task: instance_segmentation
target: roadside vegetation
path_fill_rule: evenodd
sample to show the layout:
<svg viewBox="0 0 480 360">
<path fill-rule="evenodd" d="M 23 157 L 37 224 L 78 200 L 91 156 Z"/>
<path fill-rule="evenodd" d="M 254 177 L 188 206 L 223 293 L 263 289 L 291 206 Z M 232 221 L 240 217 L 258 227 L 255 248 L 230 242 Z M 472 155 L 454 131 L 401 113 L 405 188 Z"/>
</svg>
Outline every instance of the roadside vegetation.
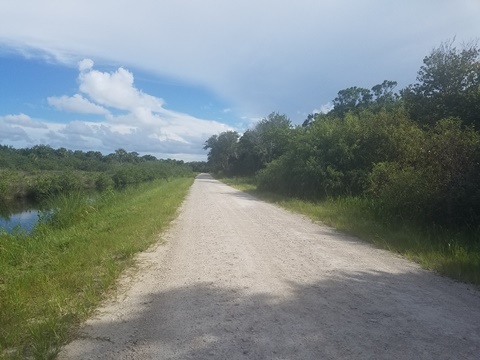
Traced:
<svg viewBox="0 0 480 360">
<path fill-rule="evenodd" d="M 175 178 L 168 181 L 160 179 L 127 188 L 121 191 L 105 191 L 93 199 L 85 197 L 83 193 L 74 192 L 53 198 L 50 205 L 53 210 L 44 214 L 45 221 L 38 223 L 31 234 L 20 232 L 12 234 L 0 231 L 0 357 L 18 359 L 28 358 L 47 359 L 55 358 L 60 345 L 66 342 L 72 334 L 72 328 L 86 318 L 100 301 L 107 290 L 113 289 L 115 281 L 123 269 L 132 265 L 134 254 L 145 249 L 160 239 L 159 235 L 174 217 L 177 210 L 193 181 L 193 176 Z"/>
<path fill-rule="evenodd" d="M 460 281 L 480 285 L 480 247 L 476 241 L 480 236 L 479 229 L 452 229 L 444 227 L 428 227 L 414 224 L 404 221 L 386 221 L 376 208 L 376 203 L 370 199 L 363 197 L 344 196 L 315 201 L 296 198 L 258 189 L 256 177 L 232 177 L 218 176 L 218 180 L 261 199 L 278 205 L 288 210 L 306 215 L 314 221 L 318 221 L 369 242 L 380 248 L 386 249 L 404 256 L 426 268 Z"/>
<path fill-rule="evenodd" d="M 212 136 L 205 143 L 205 149 L 209 150 L 209 166 L 211 171 L 229 183 L 293 210 L 302 212 L 335 227 L 359 236 L 380 246 L 405 255 L 426 267 L 460 280 L 480 284 L 480 48 L 474 43 L 457 48 L 451 40 L 436 48 L 427 56 L 417 75 L 417 83 L 395 92 L 396 82 L 387 80 L 369 89 L 354 86 L 340 91 L 333 101 L 333 108 L 328 113 L 310 114 L 301 126 L 293 126 L 286 115 L 273 113 L 242 134 L 231 131 Z"/>
<path fill-rule="evenodd" d="M 166 179 L 191 174 L 193 164 L 187 164 L 182 161 L 172 160 L 159 160 L 150 155 L 140 156 L 135 152 L 127 152 L 123 149 L 119 149 L 108 155 L 93 151 L 84 152 L 68 150 L 64 148 L 54 149 L 47 145 L 37 145 L 31 148 L 17 149 L 8 146 L 0 145 L 0 205 L 8 206 L 12 202 L 21 199 L 25 199 L 36 202 L 41 202 L 53 195 L 68 193 L 74 191 L 92 192 L 110 189 L 119 189 L 157 179 Z"/>
<path fill-rule="evenodd" d="M 109 155 L 103 155 L 99 152 L 88 152 L 54 149 L 47 145 L 39 145 L 22 150 L 0 145 L 0 214 L 8 216 L 10 205 L 25 201 L 35 202 L 42 210 L 37 223 L 30 233 L 18 228 L 10 234 L 0 228 L 0 358 L 13 359 L 54 359 L 60 346 L 68 340 L 73 328 L 88 316 L 106 293 L 114 288 L 115 281 L 123 269 L 133 264 L 133 255 L 160 240 L 160 234 L 171 220 L 193 181 L 197 164 L 187 164 L 182 161 L 157 159 L 149 155 L 143 156 L 120 149 Z"/>
</svg>

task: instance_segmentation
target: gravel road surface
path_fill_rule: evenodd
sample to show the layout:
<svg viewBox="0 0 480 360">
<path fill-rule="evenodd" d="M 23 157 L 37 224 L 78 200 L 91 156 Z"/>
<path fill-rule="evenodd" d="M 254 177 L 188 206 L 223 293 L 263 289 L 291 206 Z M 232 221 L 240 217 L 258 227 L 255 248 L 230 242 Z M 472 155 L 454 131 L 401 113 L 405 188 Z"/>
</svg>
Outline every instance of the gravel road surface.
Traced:
<svg viewBox="0 0 480 360">
<path fill-rule="evenodd" d="M 59 359 L 389 359 L 480 359 L 480 292 L 474 287 L 455 282 L 419 268 L 416 264 L 296 215 L 231 188 L 204 174 L 198 177 L 170 230 L 162 236 L 167 242 L 139 255 L 139 270 L 122 277 L 118 296 L 104 304 L 80 330 L 78 338 L 61 351 Z"/>
</svg>

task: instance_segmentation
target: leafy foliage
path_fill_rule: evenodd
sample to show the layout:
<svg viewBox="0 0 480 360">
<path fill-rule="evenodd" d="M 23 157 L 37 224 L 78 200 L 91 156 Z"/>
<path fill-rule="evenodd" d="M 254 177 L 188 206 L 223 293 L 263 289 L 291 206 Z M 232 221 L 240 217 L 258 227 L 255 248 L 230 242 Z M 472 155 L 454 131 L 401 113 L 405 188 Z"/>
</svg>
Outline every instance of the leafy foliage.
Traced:
<svg viewBox="0 0 480 360">
<path fill-rule="evenodd" d="M 366 109 L 373 111 L 387 110 L 398 105 L 399 95 L 393 92 L 394 88 L 398 85 L 396 81 L 385 80 L 380 84 L 373 86 L 371 90 L 354 86 L 343 90 L 339 91 L 337 96 L 333 101 L 333 109 L 330 113 L 341 117 L 350 112 L 359 112 Z M 307 124 L 316 118 L 313 116 Z"/>
<path fill-rule="evenodd" d="M 113 187 L 120 188 L 157 179 L 166 179 L 179 176 L 187 176 L 192 174 L 192 167 L 182 161 L 172 160 L 159 160 L 150 155 L 140 156 L 135 151 L 130 153 L 120 148 L 111 154 L 103 155 L 99 152 L 90 151 L 86 152 L 68 150 L 64 148 L 54 149 L 47 145 L 38 145 L 31 148 L 19 149 L 0 145 L 0 202 L 10 202 L 18 198 L 29 198 L 35 201 L 42 201 L 52 195 L 94 190 L 103 191 Z"/>
<path fill-rule="evenodd" d="M 433 50 L 430 55 L 424 58 L 423 65 L 418 72 L 417 77 L 418 83 L 409 86 L 402 91 L 402 97 L 412 119 L 422 124 L 432 126 L 441 119 L 451 117 L 460 117 L 465 124 L 474 124 L 479 130 L 480 124 L 480 48 L 474 43 L 465 46 L 460 50 L 455 47 L 453 40 L 442 44 Z"/>
<path fill-rule="evenodd" d="M 216 135 L 211 136 L 205 143 L 204 149 L 209 150 L 208 157 L 208 162 L 212 170 L 216 172 L 221 172 L 225 174 L 248 174 L 250 175 L 263 168 L 270 162 L 279 157 L 286 151 L 292 129 L 291 120 L 285 115 L 281 115 L 275 112 L 263 119 L 252 129 L 248 130 L 240 137 L 237 132 L 229 131 Z"/>
<path fill-rule="evenodd" d="M 230 172 L 233 163 L 237 157 L 237 142 L 240 134 L 234 131 L 228 131 L 220 134 L 211 136 L 205 143 L 204 148 L 205 150 L 210 149 L 208 156 L 208 160 L 213 170 L 226 173 Z"/>
<path fill-rule="evenodd" d="M 382 211 L 392 217 L 398 217 L 421 223 L 434 223 L 439 225 L 460 226 L 466 223 L 471 225 L 480 224 L 480 134 L 471 128 L 463 129 L 461 121 L 454 119 L 443 119 L 434 128 L 421 133 L 417 138 L 416 151 L 407 151 L 401 161 L 377 163 L 371 173 L 372 185 L 372 191 L 381 205 Z"/>
<path fill-rule="evenodd" d="M 396 145 L 398 141 L 397 129 L 405 130 L 410 125 L 403 112 L 388 113 L 386 112 L 376 113 L 364 111 L 357 115 L 349 113 L 344 117 L 319 117 L 308 128 L 297 128 L 289 149 L 278 161 L 270 163 L 259 175 L 259 187 L 299 197 L 320 199 L 324 197 L 348 194 L 353 195 L 360 194 L 368 190 L 369 184 L 368 178 L 374 163 L 398 158 L 400 152 Z M 285 168 L 285 174 L 280 175 L 278 167 Z"/>
<path fill-rule="evenodd" d="M 411 223 L 429 228 L 451 228 L 478 234 L 480 227 L 480 81 L 480 51 L 475 42 L 458 50 L 451 41 L 443 44 L 426 57 L 417 77 L 418 83 L 395 93 L 396 82 L 387 80 L 368 89 L 355 86 L 339 91 L 333 102 L 333 109 L 325 114 L 310 114 L 302 125 L 294 128 L 286 116 L 273 113 L 230 144 L 235 156 L 230 158 L 228 173 L 239 176 L 255 175 L 259 190 L 300 198 L 320 200 L 349 197 L 362 198 L 376 214 L 379 220 L 391 224 Z"/>
</svg>

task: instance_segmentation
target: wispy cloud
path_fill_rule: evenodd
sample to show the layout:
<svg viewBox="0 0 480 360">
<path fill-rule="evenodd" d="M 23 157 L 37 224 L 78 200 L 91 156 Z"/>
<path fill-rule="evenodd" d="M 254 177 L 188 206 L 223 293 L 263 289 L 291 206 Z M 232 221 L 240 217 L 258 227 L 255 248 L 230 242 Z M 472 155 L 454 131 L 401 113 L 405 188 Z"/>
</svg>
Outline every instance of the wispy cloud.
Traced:
<svg viewBox="0 0 480 360">
<path fill-rule="evenodd" d="M 103 107 L 93 103 L 83 97 L 79 93 L 72 96 L 48 97 L 47 100 L 50 105 L 54 107 L 58 110 L 69 112 L 87 114 L 107 114 L 110 112 Z"/>
<path fill-rule="evenodd" d="M 381 0 L 363 1 L 339 0 L 299 0 L 295 2 L 271 0 L 256 1 L 252 0 L 237 1 L 209 0 L 188 2 L 188 12 L 183 1 L 167 0 L 140 0 L 136 2 L 122 2 L 121 6 L 114 0 L 86 0 L 79 2 L 48 0 L 33 2 L 29 0 L 3 1 L 0 16 L 0 43 L 28 54 L 40 51 L 67 62 L 85 57 L 113 61 L 208 88 L 228 101 L 244 115 L 267 114 L 273 111 L 285 112 L 293 116 L 298 111 L 305 112 L 334 98 L 338 90 L 355 85 L 369 87 L 386 79 L 396 80 L 403 86 L 415 81 L 415 75 L 424 56 L 440 42 L 456 35 L 457 39 L 467 41 L 480 34 L 480 2 L 475 0 L 440 1 L 434 0 L 393 2 Z M 154 109 L 151 99 L 138 93 L 94 94 L 104 79 L 109 84 L 115 81 L 128 87 L 132 74 L 121 68 L 115 73 L 107 74 L 91 70 L 88 61 L 81 65 L 90 78 L 85 79 L 81 93 L 105 107 L 127 108 L 134 97 L 148 103 L 147 107 Z"/>
<path fill-rule="evenodd" d="M 21 114 L 12 115 L 0 116 L 0 121 L 10 126 L 15 127 L 20 127 L 38 129 L 45 129 L 48 127 L 44 123 L 35 120 L 26 114 L 20 113 Z"/>
</svg>

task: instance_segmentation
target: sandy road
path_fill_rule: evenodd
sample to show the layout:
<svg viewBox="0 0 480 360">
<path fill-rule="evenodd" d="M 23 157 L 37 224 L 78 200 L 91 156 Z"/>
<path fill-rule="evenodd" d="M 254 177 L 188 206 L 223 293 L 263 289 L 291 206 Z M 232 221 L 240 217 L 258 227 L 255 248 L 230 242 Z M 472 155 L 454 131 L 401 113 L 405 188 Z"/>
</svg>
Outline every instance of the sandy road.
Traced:
<svg viewBox="0 0 480 360">
<path fill-rule="evenodd" d="M 480 292 L 467 285 L 457 283 L 428 272 L 401 258 L 366 244 L 251 197 L 216 181 L 207 175 L 201 175 L 196 180 L 178 218 L 166 235 L 167 243 L 140 255 L 140 271 L 123 279 L 120 295 L 103 306 L 95 317 L 86 323 L 77 339 L 62 350 L 59 359 L 480 359 Z"/>
</svg>

